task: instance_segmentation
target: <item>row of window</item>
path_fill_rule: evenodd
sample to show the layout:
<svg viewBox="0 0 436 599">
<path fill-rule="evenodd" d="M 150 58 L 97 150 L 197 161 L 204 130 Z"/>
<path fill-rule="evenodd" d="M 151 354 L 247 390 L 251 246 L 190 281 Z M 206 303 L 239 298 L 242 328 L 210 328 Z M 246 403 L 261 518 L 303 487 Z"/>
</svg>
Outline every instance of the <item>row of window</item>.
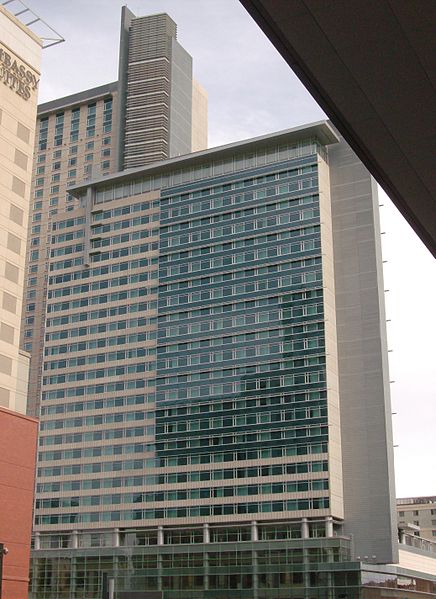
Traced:
<svg viewBox="0 0 436 599">
<path fill-rule="evenodd" d="M 140 287 L 118 292 L 114 292 L 109 294 L 103 294 L 87 297 L 82 297 L 79 299 L 48 304 L 47 309 L 47 314 L 64 311 L 68 311 L 79 308 L 121 301 L 148 296 L 150 291 L 148 287 Z M 157 309 L 157 299 L 149 302 L 144 302 L 141 310 L 153 310 Z"/>
<path fill-rule="evenodd" d="M 164 434 L 203 430 L 216 430 L 225 427 L 232 428 L 242 426 L 253 426 L 281 422 L 293 422 L 298 423 L 299 420 L 314 419 L 325 417 L 327 416 L 327 408 L 317 407 L 306 407 L 286 411 L 264 412 L 249 414 L 244 414 L 233 416 L 225 416 L 209 418 L 205 418 L 200 420 L 183 420 L 168 422 L 164 424 L 156 423 L 156 434 Z"/>
<path fill-rule="evenodd" d="M 258 235 L 258 236 L 230 241 L 223 244 L 216 244 L 209 246 L 203 246 L 179 252 L 172 252 L 160 257 L 160 262 L 163 264 L 169 262 L 180 260 L 186 260 L 190 258 L 223 252 L 226 252 L 233 249 L 246 248 L 250 246 L 265 244 L 271 244 L 278 245 L 279 242 L 289 239 L 311 235 L 319 233 L 320 229 L 319 225 L 315 226 L 309 226 L 296 228 L 266 235 Z"/>
<path fill-rule="evenodd" d="M 303 252 L 309 252 L 321 247 L 320 239 L 311 239 L 306 241 L 289 244 L 277 245 L 273 247 L 263 248 L 254 251 L 230 254 L 225 256 L 220 256 L 210 259 L 202 259 L 201 261 L 187 262 L 186 261 L 167 268 L 161 267 L 160 274 L 161 278 L 202 271 L 205 272 L 210 269 L 230 267 L 234 265 L 240 265 L 255 261 L 265 260 L 282 256 L 287 256 Z"/>
<path fill-rule="evenodd" d="M 131 304 L 88 312 L 83 312 L 66 316 L 51 318 L 47 319 L 46 324 L 47 327 L 58 326 L 63 326 L 72 323 L 90 321 L 88 320 L 102 319 L 131 313 L 144 312 L 150 309 L 149 304 L 155 302 L 140 302 L 142 303 Z"/>
<path fill-rule="evenodd" d="M 83 224 L 87 221 L 85 216 L 79 216 L 81 217 L 70 218 L 65 220 L 52 223 L 52 230 L 61 230 Z"/>
<path fill-rule="evenodd" d="M 240 347 L 223 351 L 218 351 L 206 353 L 186 355 L 182 355 L 164 360 L 158 360 L 156 366 L 158 370 L 211 364 L 220 364 L 226 361 L 234 361 L 242 359 L 270 356 L 279 354 L 281 356 L 285 353 L 290 353 L 294 351 L 309 350 L 324 348 L 325 343 L 324 337 L 295 341 Z M 310 365 L 302 360 L 301 364 L 294 364 L 294 366 L 299 366 Z"/>
<path fill-rule="evenodd" d="M 78 266 L 82 266 L 84 262 L 84 261 L 83 257 L 77 257 L 77 258 L 55 262 L 50 263 L 49 271 L 53 271 L 67 269 Z"/>
<path fill-rule="evenodd" d="M 318 402 L 326 399 L 326 391 L 313 390 L 305 392 L 289 393 L 282 395 L 270 395 L 240 399 L 233 401 L 229 400 L 223 401 L 191 404 L 175 406 L 157 410 L 155 415 L 159 418 L 166 417 L 177 417 L 195 414 L 224 411 L 228 413 L 233 410 L 251 410 L 255 408 L 264 408 L 270 406 L 286 405 L 296 403 L 301 403 Z"/>
<path fill-rule="evenodd" d="M 278 185 L 266 187 L 262 187 L 253 191 L 233 195 L 221 196 L 208 200 L 204 200 L 200 202 L 187 203 L 175 208 L 161 210 L 161 220 L 174 219 L 212 210 L 215 210 L 232 206 L 239 206 L 244 203 L 262 200 L 279 195 L 301 192 L 302 191 L 307 194 L 310 189 L 317 187 L 318 183 L 316 176 L 311 178 L 301 179 Z M 260 214 L 260 213 L 288 208 L 292 206 L 312 203 L 312 195 L 300 196 L 290 198 L 284 202 L 259 206 L 255 213 Z"/>
<path fill-rule="evenodd" d="M 153 272 L 143 271 L 133 275 L 125 275 L 120 277 L 116 277 L 73 286 L 59 288 L 49 291 L 48 295 L 48 299 L 62 297 L 79 294 L 83 294 L 94 291 L 115 287 L 129 285 L 129 286 L 137 283 L 147 281 L 156 278 Z M 142 262 L 144 267 L 150 266 L 153 260 L 158 260 L 156 258 L 152 260 L 144 259 Z M 157 293 L 157 286 L 155 285 L 146 288 L 149 293 Z"/>
<path fill-rule="evenodd" d="M 183 373 L 176 375 L 157 378 L 157 384 L 160 389 L 166 385 L 180 385 L 182 388 L 185 384 L 199 381 L 224 380 L 234 377 L 239 377 L 283 370 L 290 371 L 300 368 L 308 368 L 325 364 L 325 356 L 321 355 L 291 360 L 283 360 L 280 362 L 270 362 L 237 366 L 232 368 L 211 370 L 187 373 Z M 302 384 L 305 382 L 318 382 L 311 376 L 313 372 L 300 372 L 300 374 L 293 375 L 294 379 L 293 384 Z"/>
<path fill-rule="evenodd" d="M 227 336 L 223 336 L 174 344 L 159 346 L 158 351 L 159 356 L 166 353 L 176 353 L 210 347 L 229 346 L 234 344 L 247 343 L 251 344 L 256 341 L 260 341 L 272 338 L 279 341 L 280 337 L 285 337 L 290 338 L 292 334 L 297 335 L 296 331 L 274 328 L 260 331 Z M 285 351 L 294 351 L 309 348 L 309 344 L 311 337 L 306 338 L 300 338 L 285 342 L 293 349 Z M 306 327 L 306 332 L 324 331 L 323 323 L 312 323 Z M 322 346 L 320 341 L 319 346 Z"/>
<path fill-rule="evenodd" d="M 103 440 L 128 439 L 135 437 L 143 437 L 147 434 L 147 427 L 132 427 L 134 428 L 124 428 L 101 430 L 78 433 L 68 433 L 61 435 L 57 434 L 53 435 L 40 436 L 39 441 L 39 446 L 42 447 L 66 444 L 78 444 L 98 442 Z M 153 427 L 148 427 L 151 430 L 150 435 L 153 431 Z"/>
<path fill-rule="evenodd" d="M 204 333 L 209 333 L 212 331 L 220 331 L 225 329 L 245 327 L 247 326 L 251 327 L 268 323 L 273 323 L 282 322 L 284 317 L 283 310 L 276 310 L 272 311 L 260 311 L 256 313 L 248 314 L 242 314 L 237 316 L 218 319 L 211 319 L 204 321 L 188 324 L 175 325 L 166 327 L 163 326 L 159 328 L 159 339 L 172 338 L 180 336 Z"/>
<path fill-rule="evenodd" d="M 48 333 L 46 334 L 45 339 L 47 341 L 55 341 L 70 338 L 106 333 L 119 330 L 134 329 L 146 326 L 154 326 L 158 323 L 156 317 L 149 318 L 141 317 L 127 320 L 121 320 L 102 323 L 95 325 L 69 329 Z M 154 339 L 155 331 L 149 331 L 150 339 Z"/>
<path fill-rule="evenodd" d="M 233 190 L 260 185 L 278 180 L 284 179 L 317 171 L 317 163 L 306 165 L 301 167 L 283 170 L 276 172 L 222 184 L 176 195 L 161 199 L 161 206 L 167 206 L 174 205 L 184 201 L 211 196 L 209 195 L 221 194 Z"/>
<path fill-rule="evenodd" d="M 79 239 L 84 237 L 85 233 L 84 229 L 78 229 L 78 230 L 66 233 L 64 233 L 57 235 L 52 235 L 51 238 L 51 243 L 53 244 L 71 241 L 77 239 Z"/>
<path fill-rule="evenodd" d="M 160 391 L 156 392 L 156 401 L 172 401 L 201 398 L 202 397 L 219 396 L 231 394 L 238 394 L 253 391 L 286 388 L 302 385 L 316 384 L 325 383 L 325 371 L 318 372 L 308 372 L 300 374 L 290 374 L 283 376 L 277 376 L 269 378 L 262 378 L 247 380 L 241 380 L 225 383 L 209 385 L 205 384 L 200 386 L 193 385 L 188 388 L 172 389 Z"/>
<path fill-rule="evenodd" d="M 297 270 L 310 267 L 316 265 L 321 264 L 321 257 L 317 256 L 299 260 L 295 260 L 282 263 L 265 266 L 261 266 L 257 268 L 251 268 L 244 270 L 238 270 L 214 275 L 207 277 L 199 277 L 192 279 L 166 284 L 160 285 L 160 292 L 162 293 L 187 289 L 199 286 L 207 286 L 213 284 L 221 284 L 228 281 L 262 276 L 279 272 L 285 272 L 291 270 Z M 293 276 L 303 276 L 297 274 Z M 304 280 L 300 278 L 300 283 Z"/>
<path fill-rule="evenodd" d="M 328 461 L 312 461 L 271 465 L 196 471 L 155 474 L 88 480 L 76 480 L 60 482 L 46 482 L 37 484 L 37 493 L 49 493 L 63 491 L 73 491 L 93 489 L 132 487 L 146 488 L 151 485 L 163 485 L 214 480 L 234 480 L 252 478 L 297 475 L 322 472 L 328 472 Z"/>
<path fill-rule="evenodd" d="M 78 244 L 66 246 L 62 246 L 51 250 L 50 255 L 51 257 L 55 257 L 67 255 L 74 253 L 78 253 L 83 251 L 84 249 L 84 244 L 80 243 L 82 244 Z"/>
<path fill-rule="evenodd" d="M 78 412 L 102 410 L 107 410 L 116 407 L 120 407 L 134 405 L 143 405 L 151 402 L 153 398 L 152 395 L 146 395 L 142 394 L 140 395 L 122 396 L 82 402 L 75 402 L 63 404 L 57 404 L 50 406 L 45 406 L 41 407 L 41 415 L 47 415 L 62 414 L 74 412 Z"/>
<path fill-rule="evenodd" d="M 98 426 L 110 424 L 143 420 L 153 420 L 155 415 L 153 411 L 129 411 L 87 416 L 83 417 L 65 418 L 57 420 L 46 420 L 40 423 L 40 431 L 57 430 L 64 428 L 79 428 L 83 426 Z"/>
<path fill-rule="evenodd" d="M 97 248 L 109 246 L 145 238 L 159 235 L 159 229 L 143 229 L 137 231 L 99 239 L 91 240 L 91 244 L 92 248 Z M 135 220 L 142 220 L 146 223 L 158 221 L 160 216 L 157 213 L 150 216 L 144 216 L 140 219 L 132 219 Z"/>
<path fill-rule="evenodd" d="M 69 460 L 103 456 L 108 455 L 122 455 L 134 453 L 147 453 L 152 452 L 156 449 L 153 444 L 135 443 L 136 444 L 115 445 L 91 447 L 84 448 L 52 451 L 43 451 L 38 453 L 38 462 L 50 461 Z"/>
<path fill-rule="evenodd" d="M 115 217 L 148 210 L 152 208 L 159 208 L 160 204 L 160 200 L 153 200 L 155 201 L 134 203 L 128 205 L 107 210 L 102 210 L 94 211 L 92 215 L 92 222 L 98 222 L 102 220 L 111 219 Z M 114 230 L 115 223 L 111 223 L 111 230 Z M 102 232 L 97 228 L 92 230 L 99 233 Z"/>
<path fill-rule="evenodd" d="M 158 520 L 175 518 L 198 517 L 279 512 L 300 511 L 319 509 L 325 509 L 329 507 L 329 498 L 322 498 L 300 499 L 283 501 L 255 502 L 235 504 L 211 505 L 171 508 L 136 510 L 127 510 L 107 512 L 97 512 L 54 515 L 36 515 L 35 520 L 36 525 L 67 523 L 103 522 L 114 521 Z"/>
<path fill-rule="evenodd" d="M 91 254 L 91 261 L 92 263 L 115 259 L 126 256 L 155 251 L 159 249 L 159 242 L 155 242 L 132 246 L 105 252 Z"/>
<path fill-rule="evenodd" d="M 116 471 L 141 470 L 145 468 L 154 466 L 154 458 L 148 459 L 132 459 L 124 461 L 102 462 L 86 463 L 60 466 L 46 467 L 38 467 L 36 476 L 41 477 L 69 476 L 81 474 L 99 473 Z M 146 435 L 151 436 L 153 433 L 153 427 L 144 427 Z"/>
<path fill-rule="evenodd" d="M 291 279 L 291 285 L 286 285 L 286 287 L 291 287 L 294 277 L 281 277 L 281 278 L 265 280 L 254 283 L 239 284 L 234 286 L 224 287 L 171 296 L 167 298 L 160 298 L 159 303 L 159 308 L 165 307 L 163 304 L 164 299 L 172 301 L 164 304 L 169 306 L 190 305 L 203 301 L 209 301 L 222 298 L 241 297 L 247 293 L 259 292 L 267 289 L 271 289 L 275 291 L 284 287 L 287 282 Z M 288 307 L 280 309 L 280 319 L 299 318 L 323 313 L 323 302 L 304 305 L 297 305 L 293 307 Z M 205 315 L 201 309 L 188 311 L 170 313 L 159 317 L 159 323 L 183 321 Z M 305 284 L 320 281 L 322 280 L 322 274 L 319 270 L 318 272 L 307 272 L 302 275 Z M 220 305 L 216 311 L 211 306 L 210 310 L 210 315 L 220 314 L 225 313 Z M 277 305 L 277 302 L 270 302 L 257 305 L 260 307 L 267 305 Z M 241 308 L 242 302 L 237 302 L 235 311 Z M 229 312 L 234 310 L 227 309 L 225 312 Z M 265 300 L 271 298 L 262 298 Z"/>
<path fill-rule="evenodd" d="M 156 331 L 150 331 L 146 332 L 136 333 L 129 335 L 122 335 L 111 337 L 106 337 L 98 339 L 91 339 L 86 341 L 65 345 L 46 347 L 44 351 L 45 356 L 61 355 L 62 354 L 80 352 L 88 352 L 89 350 L 98 349 L 120 345 L 132 345 L 149 341 L 156 339 Z M 149 351 L 150 355 L 153 354 L 151 348 Z"/>
<path fill-rule="evenodd" d="M 143 389 L 147 387 L 154 387 L 155 383 L 154 379 L 145 379 L 142 377 L 139 379 L 125 379 L 121 381 L 114 382 L 110 382 L 71 388 L 59 388 L 55 390 L 47 391 L 42 391 L 42 400 L 50 400 L 63 399 L 66 397 L 82 397 L 86 396 L 111 393 L 137 389 Z"/>
<path fill-rule="evenodd" d="M 106 495 L 100 495 L 66 498 L 40 499 L 36 501 L 36 509 L 50 509 L 104 505 L 124 505 L 132 503 L 155 503 L 171 501 L 182 501 L 226 497 L 237 497 L 318 491 L 328 490 L 328 479 L 318 479 L 307 481 L 270 483 L 221 487 L 207 487 L 174 491 L 146 492 Z"/>
<path fill-rule="evenodd" d="M 318 204 L 319 199 L 318 195 L 308 195 L 303 198 L 287 199 L 282 201 L 269 204 L 262 204 L 241 210 L 235 210 L 209 216 L 167 225 L 161 227 L 161 235 L 168 236 L 174 233 L 186 231 L 190 229 L 206 229 L 211 225 L 228 222 L 234 220 L 245 219 L 260 214 L 264 214 L 269 212 L 276 213 L 285 209 L 287 214 L 299 215 L 301 211 L 290 212 L 289 209 L 294 208 L 299 204 L 300 199 L 303 204 Z M 299 216 L 294 216 L 289 222 L 301 220 Z M 272 219 L 275 216 L 271 215 Z"/>
<path fill-rule="evenodd" d="M 284 429 L 273 431 L 270 430 L 258 432 L 229 434 L 218 435 L 205 437 L 201 436 L 174 440 L 164 441 L 156 443 L 156 447 L 157 451 L 172 451 L 182 449 L 188 449 L 225 446 L 230 445 L 238 445 L 241 447 L 245 447 L 247 443 L 264 443 L 272 441 L 278 441 L 286 439 L 305 439 L 309 437 L 320 437 L 328 435 L 326 425 L 322 426 L 313 425 L 305 427 Z"/>
<path fill-rule="evenodd" d="M 74 372 L 67 374 L 56 375 L 43 377 L 43 385 L 56 385 L 71 382 L 75 382 L 87 380 L 92 380 L 109 377 L 119 377 L 127 374 L 131 374 L 149 372 L 155 370 L 155 361 L 152 362 L 140 363 L 126 365 L 79 372 Z"/>
<path fill-rule="evenodd" d="M 172 247 L 234 235 L 239 236 L 243 234 L 267 228 L 272 228 L 297 222 L 319 218 L 319 208 L 311 208 L 303 210 L 283 213 L 285 214 L 271 216 L 264 218 L 216 227 L 207 228 L 201 224 L 199 231 L 180 235 L 169 236 L 161 239 L 161 247 L 164 248 Z"/>
<path fill-rule="evenodd" d="M 103 353 L 91 355 L 88 354 L 82 355 L 68 359 L 48 361 L 45 361 L 44 366 L 44 371 L 53 370 L 66 368 L 70 368 L 92 364 L 99 364 L 113 361 L 117 361 L 135 358 L 147 357 L 156 355 L 156 348 L 151 348 L 138 347 L 125 350 L 119 350 L 107 353 Z"/>
<path fill-rule="evenodd" d="M 150 265 L 157 264 L 157 257 L 151 258 L 143 258 L 125 262 L 116 262 L 111 264 L 78 271 L 69 273 L 65 273 L 49 277 L 49 285 L 62 283 L 77 280 L 87 279 L 91 277 L 95 277 L 102 276 L 119 272 L 128 271 L 146 267 Z"/>
</svg>

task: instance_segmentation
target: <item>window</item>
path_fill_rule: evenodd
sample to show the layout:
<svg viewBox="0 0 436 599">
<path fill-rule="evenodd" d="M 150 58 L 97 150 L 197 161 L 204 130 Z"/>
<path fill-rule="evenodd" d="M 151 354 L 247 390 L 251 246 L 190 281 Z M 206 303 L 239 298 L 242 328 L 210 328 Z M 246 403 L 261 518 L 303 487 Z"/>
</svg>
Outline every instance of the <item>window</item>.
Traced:
<svg viewBox="0 0 436 599">
<path fill-rule="evenodd" d="M 34 202 L 33 207 L 34 210 L 41 210 L 42 208 L 42 201 L 36 201 L 38 202 Z"/>
<path fill-rule="evenodd" d="M 36 179 L 35 184 L 36 186 L 40 186 L 44 185 L 44 178 L 42 177 Z"/>
<path fill-rule="evenodd" d="M 59 189 L 60 189 L 59 185 L 55 185 L 53 186 L 52 186 L 50 191 L 51 191 L 52 194 L 59 193 Z"/>
<path fill-rule="evenodd" d="M 58 197 L 54 197 L 50 199 L 49 205 L 52 206 L 58 206 L 59 197 L 58 199 Z"/>
<path fill-rule="evenodd" d="M 56 209 L 52 210 L 49 211 L 49 215 L 50 217 L 56 215 L 58 212 L 58 210 Z"/>
<path fill-rule="evenodd" d="M 104 137 L 102 141 L 102 144 L 105 145 L 110 145 L 111 143 L 111 137 Z"/>
<path fill-rule="evenodd" d="M 111 150 L 110 148 L 106 148 L 101 151 L 102 158 L 103 157 L 105 157 L 110 156 L 111 152 Z"/>
<path fill-rule="evenodd" d="M 91 153 L 85 155 L 85 161 L 88 162 L 89 162 L 93 160 L 93 154 Z"/>
<path fill-rule="evenodd" d="M 34 225 L 36 226 L 32 226 L 31 232 L 33 233 L 31 234 L 36 234 L 40 233 L 41 227 L 40 225 Z"/>
<path fill-rule="evenodd" d="M 24 346 L 25 351 L 30 352 L 32 351 L 32 343 L 25 343 Z"/>
<path fill-rule="evenodd" d="M 88 141 L 86 144 L 86 150 L 93 150 L 94 148 L 94 141 Z"/>
<path fill-rule="evenodd" d="M 45 166 L 38 166 L 36 170 L 36 174 L 44 174 L 45 170 Z"/>
<path fill-rule="evenodd" d="M 60 173 L 56 173 L 52 175 L 52 182 L 59 182 L 60 180 Z"/>
<path fill-rule="evenodd" d="M 35 247 L 39 246 L 40 240 L 40 238 L 39 237 L 35 237 L 31 239 L 31 246 L 34 247 Z"/>
<path fill-rule="evenodd" d="M 30 260 L 33 261 L 38 260 L 39 258 L 39 252 L 38 250 L 34 250 L 30 252 Z"/>
<path fill-rule="evenodd" d="M 72 169 L 68 171 L 68 176 L 69 178 L 77 176 L 76 175 L 76 169 Z"/>
<path fill-rule="evenodd" d="M 405 514 L 404 511 L 399 511 L 399 517 L 404 517 Z"/>
<path fill-rule="evenodd" d="M 110 166 L 110 162 L 108 159 L 107 161 L 103 161 L 101 164 L 101 168 L 104 169 L 108 169 Z"/>
<path fill-rule="evenodd" d="M 39 190 L 35 190 L 34 198 L 35 196 L 35 198 L 39 198 L 43 197 L 44 191 L 43 189 L 37 189 Z"/>
<path fill-rule="evenodd" d="M 54 162 L 52 166 L 52 170 L 59 170 L 61 167 L 61 162 L 59 161 L 55 161 L 57 162 Z"/>
<path fill-rule="evenodd" d="M 69 154 L 72 155 L 76 155 L 78 152 L 78 146 L 71 146 L 69 150 Z"/>
<path fill-rule="evenodd" d="M 53 152 L 53 159 L 55 159 L 60 158 L 62 154 L 62 150 L 57 150 Z"/>
<path fill-rule="evenodd" d="M 419 516 L 419 512 L 418 510 L 414 510 L 413 512 L 413 516 Z"/>
<path fill-rule="evenodd" d="M 40 154 L 37 159 L 37 163 L 42 163 L 46 161 L 46 155 L 44 154 Z"/>
<path fill-rule="evenodd" d="M 68 160 L 68 165 L 69 167 L 74 166 L 77 164 L 77 157 L 73 157 Z"/>
</svg>

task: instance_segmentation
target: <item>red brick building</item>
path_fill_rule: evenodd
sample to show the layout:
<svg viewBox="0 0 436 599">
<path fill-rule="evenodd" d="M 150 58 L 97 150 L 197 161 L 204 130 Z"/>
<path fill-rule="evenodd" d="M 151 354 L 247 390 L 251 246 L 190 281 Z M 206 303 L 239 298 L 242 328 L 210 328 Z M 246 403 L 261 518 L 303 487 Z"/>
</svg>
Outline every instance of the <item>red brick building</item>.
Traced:
<svg viewBox="0 0 436 599">
<path fill-rule="evenodd" d="M 30 546 L 32 525 L 32 516 L 38 424 L 38 420 L 0 407 L 0 542 L 9 551 L 3 558 L 1 599 L 26 599 L 28 591 Z"/>
</svg>

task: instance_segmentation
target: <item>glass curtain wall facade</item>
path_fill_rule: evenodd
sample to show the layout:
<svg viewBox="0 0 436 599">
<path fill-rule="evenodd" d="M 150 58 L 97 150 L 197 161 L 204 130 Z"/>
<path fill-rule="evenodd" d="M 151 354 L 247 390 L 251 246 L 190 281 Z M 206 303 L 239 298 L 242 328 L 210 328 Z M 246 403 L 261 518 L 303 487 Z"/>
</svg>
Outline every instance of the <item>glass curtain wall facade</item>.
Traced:
<svg viewBox="0 0 436 599">
<path fill-rule="evenodd" d="M 117 599 L 134 590 L 150 598 L 323 597 L 358 596 L 361 577 L 353 557 L 351 536 L 344 534 L 340 442 L 337 420 L 336 340 L 332 326 L 331 227 L 329 219 L 328 146 L 339 141 L 327 124 L 318 125 L 169 161 L 72 190 L 82 205 L 73 215 L 60 216 L 52 222 L 49 272 L 32 582 L 32 598 L 80 599 L 102 596 L 103 572 L 114 579 Z"/>
</svg>

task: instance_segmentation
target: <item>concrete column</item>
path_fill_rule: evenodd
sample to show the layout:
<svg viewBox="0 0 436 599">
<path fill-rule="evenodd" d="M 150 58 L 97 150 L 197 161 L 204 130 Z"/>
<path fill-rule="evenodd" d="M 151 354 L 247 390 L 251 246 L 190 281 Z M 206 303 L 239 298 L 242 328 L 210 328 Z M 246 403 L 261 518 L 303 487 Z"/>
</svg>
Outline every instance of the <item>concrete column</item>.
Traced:
<svg viewBox="0 0 436 599">
<path fill-rule="evenodd" d="M 204 554 L 204 561 L 203 565 L 204 575 L 204 590 L 209 590 L 209 555 L 206 551 Z"/>
<path fill-rule="evenodd" d="M 210 543 L 210 533 L 209 524 L 207 523 L 206 522 L 203 526 L 203 543 L 207 544 Z"/>
<path fill-rule="evenodd" d="M 113 547 L 119 547 L 120 545 L 120 532 L 118 528 L 115 528 L 113 531 Z"/>
<path fill-rule="evenodd" d="M 400 544 L 406 544 L 406 538 L 405 533 L 403 529 L 400 529 L 399 534 L 399 540 Z M 36 538 L 35 541 L 36 543 Z"/>
<path fill-rule="evenodd" d="M 334 536 L 333 520 L 332 516 L 327 516 L 326 519 L 325 523 L 326 527 L 326 537 L 330 538 Z"/>
<path fill-rule="evenodd" d="M 258 541 L 258 526 L 256 521 L 252 521 L 251 524 L 251 540 L 254 542 Z"/>
<path fill-rule="evenodd" d="M 158 527 L 157 544 L 160 545 L 164 545 L 164 534 L 163 527 L 161 526 Z"/>
<path fill-rule="evenodd" d="M 161 591 L 163 586 L 162 583 L 163 572 L 162 565 L 162 554 L 158 553 L 157 557 L 158 575 L 158 590 Z"/>
<path fill-rule="evenodd" d="M 258 557 L 257 550 L 254 549 L 252 552 L 253 574 L 253 599 L 258 599 L 259 587 L 258 564 Z"/>
<path fill-rule="evenodd" d="M 309 526 L 307 518 L 302 518 L 301 523 L 301 537 L 302 539 L 306 539 L 309 538 Z"/>
<path fill-rule="evenodd" d="M 78 532 L 77 530 L 73 530 L 71 534 L 71 545 L 73 549 L 77 549 L 79 546 Z"/>
<path fill-rule="evenodd" d="M 34 537 L 34 548 L 35 550 L 39 550 L 40 548 L 40 534 L 39 532 L 35 532 Z"/>
</svg>

